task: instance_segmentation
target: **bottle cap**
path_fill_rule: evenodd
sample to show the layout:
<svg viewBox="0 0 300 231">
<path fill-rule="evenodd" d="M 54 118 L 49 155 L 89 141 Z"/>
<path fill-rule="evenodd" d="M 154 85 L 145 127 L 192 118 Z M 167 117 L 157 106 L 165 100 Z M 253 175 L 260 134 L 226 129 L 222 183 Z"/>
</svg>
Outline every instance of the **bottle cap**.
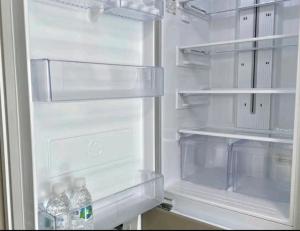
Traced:
<svg viewBox="0 0 300 231">
<path fill-rule="evenodd" d="M 53 188 L 53 193 L 57 195 L 64 193 L 66 191 L 66 187 L 61 183 L 57 183 L 53 185 L 52 190 Z"/>
<path fill-rule="evenodd" d="M 74 181 L 74 187 L 79 188 L 86 186 L 86 182 L 85 178 L 81 177 L 80 178 L 76 178 Z"/>
</svg>

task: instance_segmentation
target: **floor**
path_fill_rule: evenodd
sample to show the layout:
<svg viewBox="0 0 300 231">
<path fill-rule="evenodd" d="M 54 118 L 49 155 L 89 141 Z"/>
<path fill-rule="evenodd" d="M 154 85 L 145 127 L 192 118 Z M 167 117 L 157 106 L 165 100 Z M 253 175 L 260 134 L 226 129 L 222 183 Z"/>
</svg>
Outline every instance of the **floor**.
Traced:
<svg viewBox="0 0 300 231">
<path fill-rule="evenodd" d="M 176 214 L 169 212 L 159 208 L 156 208 L 142 215 L 142 230 L 218 230 L 218 228 L 207 224 L 203 223 L 187 218 L 185 218 Z"/>
</svg>

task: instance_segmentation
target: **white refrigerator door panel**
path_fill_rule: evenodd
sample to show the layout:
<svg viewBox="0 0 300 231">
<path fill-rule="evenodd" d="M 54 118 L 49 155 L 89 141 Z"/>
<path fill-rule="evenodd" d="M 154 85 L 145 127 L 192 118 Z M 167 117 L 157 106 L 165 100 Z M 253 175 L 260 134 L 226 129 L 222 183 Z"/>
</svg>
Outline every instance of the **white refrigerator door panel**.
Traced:
<svg viewBox="0 0 300 231">
<path fill-rule="evenodd" d="M 94 202 L 95 228 L 112 228 L 160 204 L 163 198 L 163 176 L 155 173 L 154 134 L 155 130 L 154 111 L 154 98 L 146 98 L 126 99 L 127 95 L 123 97 L 94 97 L 92 101 L 83 98 L 72 89 L 72 98 L 66 102 L 44 102 L 32 99 L 32 136 L 34 147 L 33 155 L 34 159 L 35 192 L 36 202 L 43 211 L 51 194 L 52 185 L 57 182 L 62 182 L 68 187 L 67 193 L 71 193 L 74 177 L 85 177 Z M 65 5 L 64 1 L 28 0 L 28 7 L 26 11 L 28 15 L 28 27 L 30 59 L 69 61 L 83 65 L 73 76 L 65 68 L 60 68 L 56 79 L 60 89 L 69 91 L 68 87 L 76 85 L 77 89 L 81 89 L 78 78 L 86 78 L 99 83 L 95 70 L 91 75 L 91 67 L 86 63 L 117 64 L 117 71 L 107 69 L 98 72 L 99 78 L 109 79 L 109 75 L 116 79 L 124 76 L 132 81 L 139 78 L 139 73 L 134 68 L 155 66 L 155 43 L 154 22 L 142 22 L 115 16 L 101 14 L 96 17 L 91 17 L 89 10 L 70 5 Z M 48 78 L 50 74 L 43 70 L 43 74 L 38 74 L 36 66 L 31 69 L 34 78 L 28 78 L 33 91 L 55 90 L 55 83 L 50 81 L 43 86 L 33 80 L 37 78 Z M 64 86 L 64 81 L 59 79 L 65 77 L 75 78 L 69 86 Z M 93 84 L 83 82 L 82 88 L 97 89 Z M 125 86 L 131 89 L 132 85 L 126 81 Z M 115 84 L 116 88 L 120 88 L 122 81 Z M 39 216 L 39 221 L 42 225 L 44 217 Z M 44 92 L 48 99 L 54 96 Z M 105 83 L 97 87 L 105 89 Z M 106 100 L 106 98 L 117 98 L 114 100 Z M 148 86 L 138 85 L 142 89 Z M 148 83 L 152 84 L 151 80 L 147 79 Z M 49 79 L 40 81 L 45 83 Z M 90 95 L 85 89 L 85 94 Z"/>
</svg>

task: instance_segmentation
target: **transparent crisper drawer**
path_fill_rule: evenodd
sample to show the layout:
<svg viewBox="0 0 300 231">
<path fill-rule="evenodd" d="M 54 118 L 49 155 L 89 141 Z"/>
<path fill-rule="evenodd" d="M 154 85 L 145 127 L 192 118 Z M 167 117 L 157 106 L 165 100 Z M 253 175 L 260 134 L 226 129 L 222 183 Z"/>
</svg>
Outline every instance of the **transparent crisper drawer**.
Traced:
<svg viewBox="0 0 300 231">
<path fill-rule="evenodd" d="M 160 20 L 163 16 L 164 9 L 163 0 L 116 0 L 114 1 L 110 1 L 110 3 L 107 3 L 107 8 L 104 12 L 132 19 L 144 21 L 153 20 Z"/>
<path fill-rule="evenodd" d="M 163 69 L 159 67 L 132 66 L 105 64 L 89 63 L 65 61 L 45 60 L 31 60 L 32 73 L 33 95 L 33 101 L 61 101 L 84 100 L 122 98 L 145 97 L 153 97 L 163 95 Z"/>
<path fill-rule="evenodd" d="M 290 199 L 291 176 L 292 158 L 292 145 L 249 141 L 243 141 L 233 145 L 232 151 L 233 153 L 233 188 L 235 192 L 261 198 L 272 201 L 279 202 L 288 203 Z"/>
<path fill-rule="evenodd" d="M 163 4 L 164 0 L 35 0 L 38 1 L 48 3 L 52 3 L 58 5 L 64 5 L 70 7 L 87 10 L 92 10 L 93 12 L 106 13 L 128 18 L 141 21 L 158 20 L 162 19 L 163 15 Z"/>
<path fill-rule="evenodd" d="M 93 205 L 94 225 L 95 230 L 105 230 L 112 229 L 117 226 L 133 219 L 139 215 L 157 206 L 162 203 L 164 196 L 164 180 L 162 175 L 148 171 L 140 171 L 126 182 L 122 182 L 132 186 L 124 190 L 94 201 Z M 48 214 L 44 210 L 39 210 L 39 229 L 44 229 L 51 230 L 55 229 L 55 218 Z"/>
<path fill-rule="evenodd" d="M 181 159 L 182 157 L 181 166 L 181 171 L 182 179 L 193 183 L 224 190 L 228 188 L 229 184 L 229 176 L 230 172 L 229 168 L 231 155 L 230 154 L 230 146 L 227 141 L 227 139 L 203 136 L 189 136 L 181 139 L 180 143 L 181 147 Z"/>
</svg>

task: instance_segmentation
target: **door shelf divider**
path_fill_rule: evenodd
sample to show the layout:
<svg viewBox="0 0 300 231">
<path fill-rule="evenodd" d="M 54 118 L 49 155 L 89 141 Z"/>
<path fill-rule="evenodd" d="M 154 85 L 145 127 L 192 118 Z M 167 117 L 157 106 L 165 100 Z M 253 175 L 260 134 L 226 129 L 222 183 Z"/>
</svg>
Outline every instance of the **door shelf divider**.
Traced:
<svg viewBox="0 0 300 231">
<path fill-rule="evenodd" d="M 186 54 L 190 54 L 202 56 L 222 54 L 230 53 L 235 52 L 244 52 L 258 50 L 264 50 L 284 48 L 292 47 L 296 47 L 298 44 L 298 35 L 294 34 L 283 34 L 281 35 L 275 35 L 242 39 L 228 41 L 224 41 L 202 44 L 197 44 L 186 46 L 179 46 L 177 51 Z"/>
<path fill-rule="evenodd" d="M 126 98 L 149 97 L 163 96 L 164 70 L 160 67 L 135 66 L 123 65 L 90 63 L 41 59 L 39 60 L 32 60 L 31 64 L 32 74 L 33 100 L 45 102 L 91 100 Z"/>
<path fill-rule="evenodd" d="M 270 131 L 252 130 L 229 128 L 223 128 L 203 127 L 205 128 L 193 129 L 181 129 L 177 132 L 181 135 L 200 135 L 205 136 L 220 137 L 241 140 L 246 140 L 259 141 L 275 143 L 292 144 L 293 144 L 293 137 L 291 133 L 291 132 Z"/>
<path fill-rule="evenodd" d="M 71 0 L 37 0 L 35 1 L 43 2 L 48 4 L 51 3 L 55 5 L 60 5 L 79 9 L 86 10 L 90 10 L 92 14 L 109 14 L 122 17 L 140 21 L 160 20 L 163 18 L 164 6 L 163 0 L 147 0 L 146 4 L 145 1 L 125 0 L 75 0 L 77 1 Z"/>
<path fill-rule="evenodd" d="M 218 14 L 226 13 L 231 12 L 237 12 L 243 10 L 251 9 L 266 6 L 279 4 L 290 1 L 292 0 L 271 0 L 265 1 L 261 3 L 252 4 L 250 3 L 243 6 L 239 6 L 231 8 L 230 7 L 226 9 L 211 10 L 205 9 L 199 3 L 201 2 L 198 0 L 181 0 L 179 3 L 180 8 L 191 14 L 201 17 L 205 16 L 206 17 L 212 16 Z"/>
</svg>

